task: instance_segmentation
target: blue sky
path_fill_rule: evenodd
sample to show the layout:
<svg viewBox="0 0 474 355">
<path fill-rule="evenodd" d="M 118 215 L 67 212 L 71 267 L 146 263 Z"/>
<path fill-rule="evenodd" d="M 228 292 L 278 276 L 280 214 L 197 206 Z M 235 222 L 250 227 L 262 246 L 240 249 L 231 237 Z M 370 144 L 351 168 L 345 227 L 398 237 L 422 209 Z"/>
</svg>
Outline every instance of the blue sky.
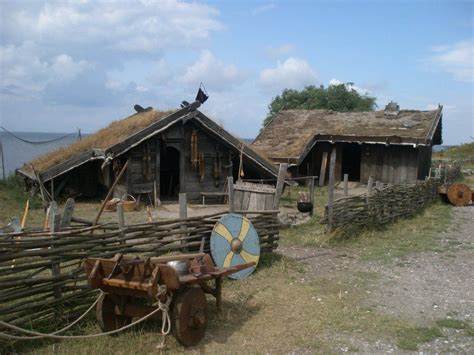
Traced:
<svg viewBox="0 0 474 355">
<path fill-rule="evenodd" d="M 92 132 L 132 113 L 134 103 L 161 109 L 177 108 L 182 100 L 192 100 L 201 80 L 211 96 L 201 109 L 235 134 L 244 138 L 255 137 L 272 98 L 286 88 L 300 89 L 307 85 L 353 82 L 355 90 L 375 96 L 380 109 L 392 99 L 407 109 L 435 109 L 440 102 L 444 107 L 443 135 L 446 144 L 469 142 L 474 135 L 473 88 L 474 6 L 472 1 L 203 1 L 188 2 L 172 0 L 162 1 L 12 1 L 0 0 L 1 23 L 0 54 L 0 123 L 8 129 L 18 131 L 70 132 L 80 127 L 83 132 Z"/>
</svg>

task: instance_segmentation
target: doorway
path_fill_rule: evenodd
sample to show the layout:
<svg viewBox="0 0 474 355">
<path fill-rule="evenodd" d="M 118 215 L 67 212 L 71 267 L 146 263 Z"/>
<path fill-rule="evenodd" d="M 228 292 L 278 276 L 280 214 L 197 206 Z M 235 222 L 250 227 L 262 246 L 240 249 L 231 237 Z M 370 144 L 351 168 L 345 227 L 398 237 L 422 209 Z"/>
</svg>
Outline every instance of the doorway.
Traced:
<svg viewBox="0 0 474 355">
<path fill-rule="evenodd" d="M 169 200 L 176 199 L 179 192 L 180 154 L 179 150 L 170 146 L 162 147 L 160 153 L 161 158 L 160 169 L 160 198 L 163 200 Z"/>
<path fill-rule="evenodd" d="M 346 174 L 348 174 L 348 181 L 360 181 L 361 161 L 361 145 L 353 143 L 348 144 L 344 144 L 342 152 L 342 178 Z"/>
</svg>

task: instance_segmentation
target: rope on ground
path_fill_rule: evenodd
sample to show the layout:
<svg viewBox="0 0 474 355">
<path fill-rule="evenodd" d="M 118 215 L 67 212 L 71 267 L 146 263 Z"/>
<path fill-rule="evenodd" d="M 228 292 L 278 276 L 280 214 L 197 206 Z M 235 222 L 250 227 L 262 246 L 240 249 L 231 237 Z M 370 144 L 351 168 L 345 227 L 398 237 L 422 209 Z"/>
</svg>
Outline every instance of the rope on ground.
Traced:
<svg viewBox="0 0 474 355">
<path fill-rule="evenodd" d="M 61 140 L 70 136 L 74 135 L 76 133 L 70 133 L 60 137 L 55 138 L 50 140 L 42 141 L 30 141 L 22 138 L 7 130 L 5 127 L 1 126 L 0 127 L 0 128 L 8 134 L 20 141 L 30 144 L 37 145 L 41 144 L 45 144 Z"/>
<path fill-rule="evenodd" d="M 165 302 L 161 302 L 159 296 L 165 294 L 165 296 L 167 291 L 166 286 L 158 285 L 158 292 L 156 297 L 158 302 L 158 309 L 162 309 L 162 326 L 161 330 L 162 336 L 162 340 L 158 346 L 157 344 L 157 349 L 162 349 L 165 347 L 165 343 L 166 335 L 168 335 L 171 329 L 171 320 L 169 314 L 169 308 L 172 298 L 172 294 L 168 295 Z"/>
<path fill-rule="evenodd" d="M 42 333 L 21 328 L 3 321 L 0 321 L 0 325 L 6 328 L 22 333 L 33 336 L 18 336 L 0 332 L 0 337 L 17 340 L 32 340 L 40 338 L 59 339 L 86 339 L 115 334 L 130 328 L 144 321 L 162 310 L 163 314 L 163 322 L 162 329 L 163 337 L 168 334 L 171 328 L 171 324 L 168 310 L 172 299 L 172 295 L 168 295 L 165 302 L 158 301 L 158 308 L 149 313 L 143 317 L 129 324 L 117 329 L 110 331 L 96 334 L 84 335 L 56 335 L 60 332 L 65 331 L 62 329 L 52 333 Z M 166 286 L 162 286 L 161 291 L 158 295 L 163 294 L 162 292 L 166 293 Z M 81 317 L 85 316 L 93 307 L 92 305 Z M 80 320 L 76 320 L 74 324 L 78 322 Z M 98 302 L 99 298 L 94 303 Z M 65 328 L 70 327 L 71 325 Z"/>
</svg>

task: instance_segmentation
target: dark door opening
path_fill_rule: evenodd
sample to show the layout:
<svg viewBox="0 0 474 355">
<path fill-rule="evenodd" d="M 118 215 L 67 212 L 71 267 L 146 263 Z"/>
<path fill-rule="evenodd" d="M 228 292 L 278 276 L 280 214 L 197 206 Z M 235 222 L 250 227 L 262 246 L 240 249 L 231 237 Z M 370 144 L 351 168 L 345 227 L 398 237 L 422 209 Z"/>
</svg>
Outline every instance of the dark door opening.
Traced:
<svg viewBox="0 0 474 355">
<path fill-rule="evenodd" d="M 360 181 L 361 159 L 361 146 L 358 144 L 344 144 L 342 152 L 342 177 L 347 173 L 349 181 Z"/>
<path fill-rule="evenodd" d="M 178 149 L 169 146 L 167 147 L 162 147 L 160 154 L 161 158 L 160 169 L 160 198 L 163 200 L 169 200 L 174 199 L 178 196 L 179 190 L 180 153 Z"/>
</svg>

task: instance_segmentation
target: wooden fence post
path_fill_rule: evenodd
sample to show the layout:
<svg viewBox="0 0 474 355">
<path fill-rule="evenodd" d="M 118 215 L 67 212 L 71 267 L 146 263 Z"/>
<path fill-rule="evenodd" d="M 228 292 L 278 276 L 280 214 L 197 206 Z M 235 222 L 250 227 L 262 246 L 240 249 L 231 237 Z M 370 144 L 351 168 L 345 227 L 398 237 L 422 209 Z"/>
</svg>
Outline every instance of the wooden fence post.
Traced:
<svg viewBox="0 0 474 355">
<path fill-rule="evenodd" d="M 327 162 L 328 152 L 323 152 L 321 164 L 320 171 L 319 181 L 319 185 L 320 187 L 324 185 L 325 176 L 326 172 L 326 168 Z"/>
<path fill-rule="evenodd" d="M 121 244 L 125 245 L 125 241 L 123 240 L 124 236 L 124 224 L 125 226 L 124 215 L 123 206 L 122 202 L 118 202 L 116 206 L 117 210 L 117 217 L 120 233 L 120 237 L 121 239 L 120 244 Z"/>
<path fill-rule="evenodd" d="M 335 175 L 336 153 L 336 147 L 334 146 L 331 153 L 330 160 L 329 180 L 328 191 L 328 230 L 330 233 L 333 229 L 333 205 L 334 197 Z"/>
<path fill-rule="evenodd" d="M 347 197 L 348 197 L 348 174 L 344 174 L 344 196 Z"/>
<path fill-rule="evenodd" d="M 371 176 L 370 175 L 368 180 L 367 187 L 367 191 L 366 204 L 368 204 L 372 189 L 373 185 L 374 178 Z"/>
<path fill-rule="evenodd" d="M 54 239 L 55 233 L 59 232 L 60 228 L 61 219 L 61 215 L 55 213 L 51 216 L 50 223 L 50 234 Z M 51 266 L 52 276 L 55 278 L 59 278 L 61 273 L 60 268 L 60 258 L 57 256 L 53 256 L 51 260 Z M 62 293 L 61 286 L 53 286 L 53 292 L 54 298 L 57 300 L 61 299 Z M 60 304 L 56 305 L 55 315 L 56 319 L 60 318 L 61 314 L 60 308 Z M 50 249 L 55 249 L 52 245 Z"/>
<path fill-rule="evenodd" d="M 180 219 L 185 220 L 188 218 L 187 209 L 187 194 L 185 193 L 179 193 L 179 207 Z M 182 224 L 181 229 L 186 231 L 187 227 L 187 223 L 186 221 Z M 182 241 L 181 239 L 181 244 L 186 244 L 187 241 L 183 239 Z M 183 238 L 187 236 L 187 234 L 182 234 L 181 238 Z M 187 248 L 186 248 L 181 251 L 186 252 L 187 252 Z"/>
<path fill-rule="evenodd" d="M 314 212 L 314 200 L 315 182 L 315 177 L 313 176 L 310 181 L 310 201 L 313 207 L 310 212 L 310 216 L 313 216 Z"/>
<path fill-rule="evenodd" d="M 229 195 L 228 201 L 229 207 L 229 213 L 234 213 L 235 209 L 234 200 L 234 183 L 232 175 L 227 178 Z"/>
<path fill-rule="evenodd" d="M 273 210 L 278 210 L 285 181 L 287 173 L 287 169 L 288 165 L 289 164 L 283 163 L 281 164 L 280 164 L 277 182 L 276 187 L 275 195 L 273 203 Z"/>
</svg>

